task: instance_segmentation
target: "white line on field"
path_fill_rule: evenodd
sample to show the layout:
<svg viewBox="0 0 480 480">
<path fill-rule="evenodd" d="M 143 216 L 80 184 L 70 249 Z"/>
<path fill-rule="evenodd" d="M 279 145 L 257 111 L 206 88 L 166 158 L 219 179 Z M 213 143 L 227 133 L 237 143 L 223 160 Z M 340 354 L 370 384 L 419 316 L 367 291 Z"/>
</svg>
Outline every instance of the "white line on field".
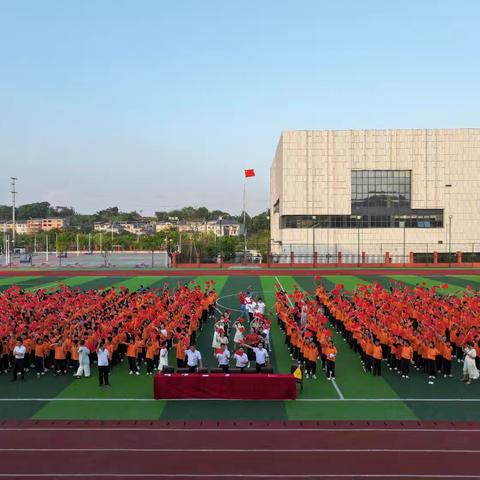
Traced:
<svg viewBox="0 0 480 480">
<path fill-rule="evenodd" d="M 339 400 L 345 400 L 345 398 L 343 394 L 337 384 L 334 378 L 331 381 L 339 397 Z M 285 291 L 284 287 L 283 286 L 278 277 L 279 276 L 275 276 L 275 279 L 278 284 L 279 286 L 280 284 L 281 289 Z M 293 304 L 290 298 L 287 293 L 287 299 L 291 307 L 293 307 Z"/>
<path fill-rule="evenodd" d="M 10 453 L 15 452 L 36 452 L 40 453 L 53 452 L 119 452 L 127 453 L 129 452 L 162 453 L 162 452 L 169 453 L 188 452 L 201 453 L 301 453 L 422 453 L 475 454 L 480 453 L 479 449 L 382 449 L 378 448 L 358 449 L 344 448 L 346 449 L 244 449 L 198 448 L 0 448 L 0 452 L 6 452 Z"/>
<path fill-rule="evenodd" d="M 201 399 L 192 398 L 180 399 L 163 399 L 157 400 L 149 398 L 109 398 L 67 397 L 65 398 L 55 397 L 49 398 L 0 398 L 0 402 L 94 402 L 155 402 L 168 401 L 175 402 L 196 401 L 200 402 L 217 401 L 227 402 L 234 401 L 249 401 L 242 399 L 203 398 Z M 275 402 L 284 401 L 293 403 L 300 402 L 359 402 L 433 402 L 458 403 L 463 403 L 480 402 L 480 398 L 474 398 L 470 399 L 466 398 L 397 398 L 344 398 L 306 398 L 294 400 L 249 400 L 255 402 Z"/>
</svg>

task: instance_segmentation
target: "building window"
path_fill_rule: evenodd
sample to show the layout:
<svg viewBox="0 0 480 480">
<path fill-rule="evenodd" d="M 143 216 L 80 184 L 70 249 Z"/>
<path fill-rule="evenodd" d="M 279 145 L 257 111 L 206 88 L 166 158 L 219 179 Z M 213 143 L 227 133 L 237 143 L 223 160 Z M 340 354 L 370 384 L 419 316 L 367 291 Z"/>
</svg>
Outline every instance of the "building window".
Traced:
<svg viewBox="0 0 480 480">
<path fill-rule="evenodd" d="M 351 172 L 352 206 L 352 213 L 360 212 L 365 213 L 370 210 L 374 211 L 389 210 L 389 211 L 410 208 L 411 202 L 411 171 L 407 170 L 354 170 Z"/>
<path fill-rule="evenodd" d="M 443 210 L 418 210 L 411 210 L 411 214 L 403 215 L 318 215 L 314 218 L 310 215 L 285 215 L 280 217 L 280 228 L 318 228 L 343 229 L 348 228 L 352 229 L 361 228 L 405 228 L 443 228 Z"/>
</svg>

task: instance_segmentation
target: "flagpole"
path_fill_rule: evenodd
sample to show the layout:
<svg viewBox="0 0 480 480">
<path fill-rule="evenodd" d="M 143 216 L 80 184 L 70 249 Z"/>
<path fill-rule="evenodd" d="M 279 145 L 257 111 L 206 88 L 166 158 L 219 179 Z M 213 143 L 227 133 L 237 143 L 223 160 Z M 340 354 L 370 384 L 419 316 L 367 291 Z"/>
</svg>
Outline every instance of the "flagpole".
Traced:
<svg viewBox="0 0 480 480">
<path fill-rule="evenodd" d="M 246 221 L 246 178 L 244 178 L 243 193 L 243 213 L 244 233 L 244 262 L 246 262 L 247 242 Z"/>
</svg>

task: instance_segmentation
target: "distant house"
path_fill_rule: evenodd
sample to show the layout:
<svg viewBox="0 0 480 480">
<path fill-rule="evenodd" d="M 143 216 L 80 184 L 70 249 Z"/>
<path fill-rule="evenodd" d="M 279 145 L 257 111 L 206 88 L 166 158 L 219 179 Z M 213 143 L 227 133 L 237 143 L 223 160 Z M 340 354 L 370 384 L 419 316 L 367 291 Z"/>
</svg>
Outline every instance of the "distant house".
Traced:
<svg viewBox="0 0 480 480">
<path fill-rule="evenodd" d="M 154 233 L 154 225 L 150 222 L 94 222 L 94 231 L 96 232 L 113 233 L 117 234 L 124 233 L 129 233 L 137 235 L 142 235 Z"/>
<path fill-rule="evenodd" d="M 69 225 L 69 219 L 65 218 L 58 218 L 55 217 L 51 218 L 42 218 L 30 219 L 26 220 L 26 233 L 32 234 L 33 233 L 46 232 L 54 230 L 61 230 Z"/>
</svg>

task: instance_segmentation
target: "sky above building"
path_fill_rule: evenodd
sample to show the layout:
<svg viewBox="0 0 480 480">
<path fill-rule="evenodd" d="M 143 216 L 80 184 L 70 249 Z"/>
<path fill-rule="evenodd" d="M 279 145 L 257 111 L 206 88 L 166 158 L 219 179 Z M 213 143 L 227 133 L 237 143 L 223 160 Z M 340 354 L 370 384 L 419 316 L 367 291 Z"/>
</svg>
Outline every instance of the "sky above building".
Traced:
<svg viewBox="0 0 480 480">
<path fill-rule="evenodd" d="M 258 175 L 247 183 L 247 211 L 255 214 L 269 207 L 269 169 L 282 129 L 428 128 L 478 127 L 480 62 L 478 51 L 480 43 L 480 1 L 372 1 L 194 0 L 136 0 L 28 1 L 0 2 L 0 203 L 9 203 L 9 176 L 18 176 L 18 203 L 47 200 L 55 205 L 73 206 L 83 214 L 116 205 L 123 209 L 149 213 L 189 205 L 223 209 L 238 214 L 242 209 L 243 168 L 254 168 Z"/>
</svg>

